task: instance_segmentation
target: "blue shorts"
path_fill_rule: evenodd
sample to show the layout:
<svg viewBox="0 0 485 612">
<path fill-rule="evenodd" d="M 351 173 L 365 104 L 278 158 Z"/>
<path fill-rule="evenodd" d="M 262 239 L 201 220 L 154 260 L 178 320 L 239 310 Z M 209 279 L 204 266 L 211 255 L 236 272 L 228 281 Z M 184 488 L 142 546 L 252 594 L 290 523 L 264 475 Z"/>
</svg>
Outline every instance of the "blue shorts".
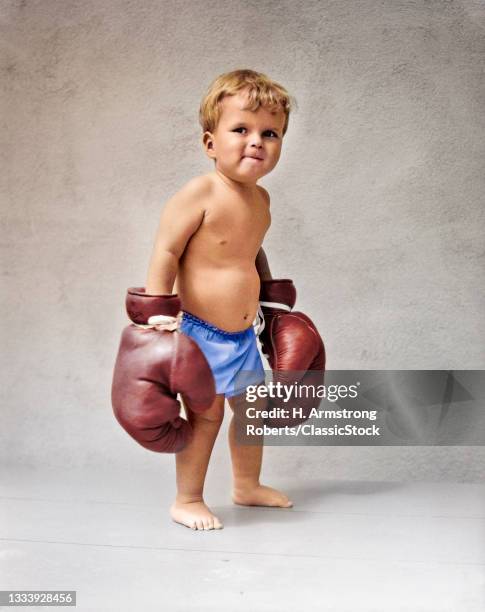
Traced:
<svg viewBox="0 0 485 612">
<path fill-rule="evenodd" d="M 184 311 L 180 331 L 193 339 L 198 345 L 207 359 L 214 376 L 217 394 L 222 394 L 229 398 L 243 393 L 247 385 L 264 382 L 265 374 L 263 365 L 257 345 L 256 336 L 252 326 L 241 332 L 229 332 L 221 329 Z"/>
</svg>

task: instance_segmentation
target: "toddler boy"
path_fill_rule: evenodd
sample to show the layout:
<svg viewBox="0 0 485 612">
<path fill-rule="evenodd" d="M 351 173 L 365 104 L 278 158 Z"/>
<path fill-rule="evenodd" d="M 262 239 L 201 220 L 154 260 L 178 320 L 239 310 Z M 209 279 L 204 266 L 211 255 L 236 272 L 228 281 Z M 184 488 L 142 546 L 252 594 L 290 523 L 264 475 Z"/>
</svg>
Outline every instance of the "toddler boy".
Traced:
<svg viewBox="0 0 485 612">
<path fill-rule="evenodd" d="M 192 412 L 189 401 L 184 401 L 187 417 L 193 429 L 193 437 L 187 446 L 176 454 L 177 495 L 170 511 L 173 520 L 194 529 L 221 529 L 223 524 L 204 503 L 203 489 L 211 452 L 223 419 L 225 397 L 233 411 L 240 410 L 242 389 L 237 388 L 237 373 L 243 371 L 254 371 L 256 383 L 264 381 L 264 371 L 252 324 L 258 309 L 260 281 L 271 278 L 261 245 L 271 222 L 269 194 L 257 181 L 275 168 L 280 156 L 283 137 L 287 130 L 291 103 L 290 95 L 283 87 L 262 74 L 251 70 L 237 70 L 220 76 L 212 83 L 201 104 L 200 114 L 205 152 L 214 162 L 214 171 L 191 180 L 167 202 L 162 212 L 146 281 L 146 294 L 157 295 L 178 293 L 184 311 L 181 330 L 198 343 L 214 374 L 217 395 L 211 407 L 203 413 Z M 233 470 L 233 500 L 236 504 L 281 507 L 291 507 L 292 503 L 285 494 L 259 483 L 263 446 L 236 444 L 234 415 L 229 428 L 229 440 Z"/>
</svg>

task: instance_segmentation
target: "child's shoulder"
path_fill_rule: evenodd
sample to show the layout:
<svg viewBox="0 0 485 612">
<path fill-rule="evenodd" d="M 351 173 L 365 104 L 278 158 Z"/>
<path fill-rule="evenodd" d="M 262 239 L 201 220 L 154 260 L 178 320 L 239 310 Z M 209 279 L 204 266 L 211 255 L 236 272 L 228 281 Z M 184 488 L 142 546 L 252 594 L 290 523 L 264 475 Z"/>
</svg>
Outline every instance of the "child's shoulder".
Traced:
<svg viewBox="0 0 485 612">
<path fill-rule="evenodd" d="M 209 195 L 212 191 L 213 187 L 213 182 L 209 175 L 201 175 L 194 177 L 188 181 L 181 187 L 177 193 L 177 195 L 187 198 L 194 198 L 199 199 Z"/>
<path fill-rule="evenodd" d="M 268 192 L 265 188 L 260 185 L 257 185 L 258 191 L 263 198 L 265 202 L 268 206 L 269 208 L 270 202 L 270 197 Z"/>
<path fill-rule="evenodd" d="M 203 213 L 211 196 L 212 190 L 212 182 L 207 175 L 201 175 L 193 178 L 188 181 L 174 193 L 172 195 L 165 204 L 163 210 L 165 215 L 171 212 L 178 214 L 186 212 L 192 214 Z"/>
</svg>

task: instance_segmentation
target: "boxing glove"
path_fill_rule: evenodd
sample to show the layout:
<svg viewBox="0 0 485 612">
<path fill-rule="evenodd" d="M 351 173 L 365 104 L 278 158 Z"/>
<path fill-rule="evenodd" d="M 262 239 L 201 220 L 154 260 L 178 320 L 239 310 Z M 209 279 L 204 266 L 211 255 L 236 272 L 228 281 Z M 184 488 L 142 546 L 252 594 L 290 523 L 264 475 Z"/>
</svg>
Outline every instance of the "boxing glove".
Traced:
<svg viewBox="0 0 485 612">
<path fill-rule="evenodd" d="M 180 404 L 177 398 L 178 392 L 186 397 L 192 410 L 199 413 L 209 408 L 215 399 L 215 386 L 213 376 L 206 358 L 193 340 L 177 330 L 181 305 L 178 295 L 148 295 L 143 288 L 132 288 L 127 290 L 126 309 L 132 323 L 123 330 L 113 374 L 111 399 L 115 417 L 128 434 L 144 447 L 155 452 L 180 452 L 190 440 L 192 432 L 190 424 L 180 416 Z"/>
<path fill-rule="evenodd" d="M 305 385 L 315 388 L 323 384 L 325 365 L 325 353 L 324 344 L 316 327 L 309 317 L 301 312 L 292 311 L 296 301 L 296 290 L 291 280 L 287 279 L 261 280 L 260 297 L 260 309 L 265 320 L 259 335 L 263 351 L 273 372 L 273 382 L 279 382 L 294 387 L 296 397 L 285 406 L 280 400 L 269 400 L 275 407 L 302 408 L 302 416 L 292 416 L 287 419 L 267 419 L 266 421 L 270 426 L 279 427 L 297 424 L 307 420 L 311 409 L 319 404 L 320 400 L 313 397 L 311 393 L 303 393 Z"/>
</svg>

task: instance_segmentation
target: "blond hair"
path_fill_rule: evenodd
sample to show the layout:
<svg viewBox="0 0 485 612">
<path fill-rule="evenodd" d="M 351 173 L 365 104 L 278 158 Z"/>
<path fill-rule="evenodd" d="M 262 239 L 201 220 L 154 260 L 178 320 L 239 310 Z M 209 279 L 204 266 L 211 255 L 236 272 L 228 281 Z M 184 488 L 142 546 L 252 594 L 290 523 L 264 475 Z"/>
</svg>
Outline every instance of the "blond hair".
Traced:
<svg viewBox="0 0 485 612">
<path fill-rule="evenodd" d="M 248 69 L 238 69 L 218 76 L 210 85 L 201 103 L 199 113 L 199 119 L 203 132 L 214 132 L 218 124 L 221 113 L 221 102 L 225 96 L 235 95 L 242 90 L 247 90 L 248 100 L 247 110 L 255 111 L 261 106 L 275 111 L 279 109 L 285 113 L 285 121 L 283 129 L 283 134 L 287 132 L 290 111 L 296 107 L 296 101 L 283 86 L 261 73 Z"/>
</svg>

